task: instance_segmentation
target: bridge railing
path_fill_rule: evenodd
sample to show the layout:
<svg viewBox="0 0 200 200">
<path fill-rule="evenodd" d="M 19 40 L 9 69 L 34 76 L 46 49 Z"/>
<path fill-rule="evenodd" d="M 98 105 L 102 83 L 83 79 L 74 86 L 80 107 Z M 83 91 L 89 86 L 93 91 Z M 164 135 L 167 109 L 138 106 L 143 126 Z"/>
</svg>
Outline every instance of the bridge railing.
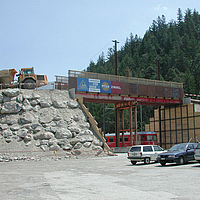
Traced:
<svg viewBox="0 0 200 200">
<path fill-rule="evenodd" d="M 95 73 L 91 72 L 77 71 L 73 70 L 69 70 L 68 73 L 69 73 L 69 77 L 74 77 L 85 78 L 96 79 L 113 81 L 120 82 L 132 83 L 136 84 L 149 85 L 161 86 L 168 87 L 179 88 L 183 88 L 183 83 L 174 82 L 164 81 L 155 80 L 149 79 L 140 78 L 130 77 L 121 76 L 105 74 Z"/>
</svg>

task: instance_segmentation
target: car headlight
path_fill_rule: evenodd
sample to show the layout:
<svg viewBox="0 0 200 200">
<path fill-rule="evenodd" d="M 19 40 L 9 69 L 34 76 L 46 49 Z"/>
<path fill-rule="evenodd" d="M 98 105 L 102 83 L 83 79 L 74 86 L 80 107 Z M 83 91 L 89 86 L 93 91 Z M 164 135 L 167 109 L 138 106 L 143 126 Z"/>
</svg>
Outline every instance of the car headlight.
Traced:
<svg viewBox="0 0 200 200">
<path fill-rule="evenodd" d="M 167 157 L 171 158 L 175 158 L 177 156 L 175 155 L 171 155 Z"/>
</svg>

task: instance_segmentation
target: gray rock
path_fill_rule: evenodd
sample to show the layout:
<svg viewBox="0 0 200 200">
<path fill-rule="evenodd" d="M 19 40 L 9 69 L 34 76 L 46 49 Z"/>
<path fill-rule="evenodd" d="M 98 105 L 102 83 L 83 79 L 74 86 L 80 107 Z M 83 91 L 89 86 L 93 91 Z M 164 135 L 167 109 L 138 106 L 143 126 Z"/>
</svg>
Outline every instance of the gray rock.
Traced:
<svg viewBox="0 0 200 200">
<path fill-rule="evenodd" d="M 78 103 L 75 101 L 69 101 L 68 104 L 69 107 L 73 109 L 76 108 L 78 108 Z"/>
<path fill-rule="evenodd" d="M 34 112 L 38 112 L 39 111 L 41 107 L 38 105 L 36 105 L 33 109 Z"/>
<path fill-rule="evenodd" d="M 49 123 L 42 123 L 43 127 L 47 128 L 48 127 L 52 127 L 56 126 L 56 123 L 52 121 Z"/>
<path fill-rule="evenodd" d="M 88 142 L 92 142 L 93 141 L 93 137 L 91 136 L 81 136 L 80 138 L 80 142 L 83 143 Z"/>
<path fill-rule="evenodd" d="M 43 99 L 45 100 L 40 100 L 40 106 L 44 108 L 50 107 L 52 104 L 52 102 L 48 99 Z"/>
<path fill-rule="evenodd" d="M 24 142 L 26 143 L 30 142 L 33 138 L 31 134 L 29 134 L 24 137 Z"/>
<path fill-rule="evenodd" d="M 16 101 L 17 99 L 18 98 L 14 97 L 3 96 L 3 102 L 6 103 L 4 102 Z"/>
<path fill-rule="evenodd" d="M 13 131 L 18 131 L 20 128 L 21 127 L 17 124 L 13 124 L 15 125 L 10 126 L 10 130 Z"/>
<path fill-rule="evenodd" d="M 53 100 L 53 102 L 52 102 L 55 107 L 58 108 L 66 108 L 67 106 L 67 102 L 60 100 Z"/>
<path fill-rule="evenodd" d="M 34 139 L 37 140 L 37 139 L 44 140 L 48 140 L 54 137 L 54 134 L 50 132 L 41 132 L 37 133 L 35 136 L 34 134 Z"/>
<path fill-rule="evenodd" d="M 68 129 L 72 132 L 80 133 L 80 129 L 76 127 L 70 126 L 68 126 Z"/>
<path fill-rule="evenodd" d="M 79 135 L 91 135 L 92 136 L 93 135 L 92 131 L 88 130 L 85 130 L 81 131 Z"/>
<path fill-rule="evenodd" d="M 104 143 L 98 140 L 99 139 L 94 139 L 93 144 L 97 146 L 102 146 L 103 144 Z"/>
<path fill-rule="evenodd" d="M 61 139 L 58 143 L 58 145 L 63 146 L 67 144 L 68 142 L 68 140 L 66 139 Z"/>
<path fill-rule="evenodd" d="M 74 155 L 80 155 L 82 152 L 79 150 L 75 150 L 71 153 Z"/>
<path fill-rule="evenodd" d="M 89 129 L 90 128 L 90 124 L 89 123 L 85 123 L 83 124 L 79 124 L 79 126 L 83 129 Z"/>
<path fill-rule="evenodd" d="M 57 140 L 53 138 L 48 141 L 48 146 L 50 146 L 54 145 L 54 146 L 58 144 L 58 140 Z"/>
<path fill-rule="evenodd" d="M 43 151 L 47 151 L 48 150 L 48 146 L 46 145 L 41 145 L 40 147 Z"/>
<path fill-rule="evenodd" d="M 18 115 L 9 115 L 7 116 L 6 117 L 6 123 L 9 125 L 17 124 L 18 122 Z"/>
<path fill-rule="evenodd" d="M 8 127 L 8 125 L 6 124 L 1 124 L 0 126 L 0 130 L 6 130 Z"/>
<path fill-rule="evenodd" d="M 40 97 L 40 95 L 33 92 L 32 95 L 32 99 L 35 100 L 37 99 L 37 101 Z"/>
<path fill-rule="evenodd" d="M 23 106 L 19 103 L 14 101 L 14 102 L 12 101 L 10 102 L 5 102 L 2 107 L 1 112 L 2 114 L 17 113 L 21 111 L 22 107 Z"/>
<path fill-rule="evenodd" d="M 102 147 L 94 145 L 92 145 L 92 150 L 101 151 L 103 151 Z"/>
<path fill-rule="evenodd" d="M 15 97 L 19 95 L 20 94 L 20 90 L 18 89 L 8 89 L 4 91 L 3 94 L 9 97 Z"/>
<path fill-rule="evenodd" d="M 53 119 L 52 115 L 50 113 L 46 112 L 43 112 L 40 114 L 39 121 L 41 124 L 46 124 L 50 123 Z"/>
<path fill-rule="evenodd" d="M 36 142 L 34 145 L 37 147 L 40 147 L 40 142 Z"/>
<path fill-rule="evenodd" d="M 82 147 L 82 143 L 79 142 L 75 144 L 74 149 L 80 149 Z"/>
<path fill-rule="evenodd" d="M 73 117 L 73 120 L 77 122 L 80 120 L 80 117 L 77 115 Z"/>
<path fill-rule="evenodd" d="M 21 103 L 23 102 L 23 96 L 24 95 L 20 94 L 18 95 L 16 100 Z"/>
<path fill-rule="evenodd" d="M 4 140 L 8 143 L 9 143 L 13 140 L 11 138 L 7 138 Z"/>
<path fill-rule="evenodd" d="M 55 132 L 55 137 L 58 139 L 68 138 L 72 138 L 72 134 L 71 131 L 70 131 L 67 129 L 61 128 L 63 129 L 57 129 L 56 134 Z"/>
<path fill-rule="evenodd" d="M 25 124 L 32 123 L 34 119 L 33 115 L 32 115 L 29 113 L 24 113 L 20 118 L 20 120 L 19 118 L 20 123 Z"/>
<path fill-rule="evenodd" d="M 4 130 L 2 132 L 2 136 L 5 138 L 10 138 L 8 137 L 12 136 L 12 131 L 9 129 Z"/>
<path fill-rule="evenodd" d="M 84 147 L 89 148 L 91 146 L 91 142 L 85 142 L 83 145 Z"/>
<path fill-rule="evenodd" d="M 70 150 L 74 147 L 72 145 L 68 144 L 64 146 L 61 148 L 64 150 Z"/>
<path fill-rule="evenodd" d="M 60 150 L 60 149 L 59 145 L 53 145 L 49 147 L 49 150 L 52 151 L 56 151 Z"/>
<path fill-rule="evenodd" d="M 71 145 L 75 145 L 76 143 L 80 142 L 80 138 L 74 137 L 76 138 L 73 138 L 70 142 Z"/>
<path fill-rule="evenodd" d="M 40 143 L 40 145 L 47 145 L 48 147 L 49 140 L 41 140 Z"/>
<path fill-rule="evenodd" d="M 27 136 L 28 130 L 26 129 L 21 129 L 17 131 L 17 136 L 19 136 L 21 138 L 25 138 L 26 134 Z"/>
<path fill-rule="evenodd" d="M 39 101 L 37 100 L 30 100 L 30 104 L 33 106 L 35 106 L 39 104 Z"/>
<path fill-rule="evenodd" d="M 62 119 L 63 118 L 59 115 L 55 115 L 57 116 L 54 116 L 53 120 L 56 121 L 58 121 Z"/>
<path fill-rule="evenodd" d="M 4 102 L 3 101 L 3 95 L 1 91 L 0 96 L 0 103 Z"/>
<path fill-rule="evenodd" d="M 34 130 L 33 128 L 33 133 L 37 133 L 43 130 L 43 127 L 39 126 L 37 126 Z"/>
<path fill-rule="evenodd" d="M 30 103 L 26 98 L 23 103 L 22 109 L 25 111 L 29 111 L 33 109 L 33 108 Z"/>
</svg>

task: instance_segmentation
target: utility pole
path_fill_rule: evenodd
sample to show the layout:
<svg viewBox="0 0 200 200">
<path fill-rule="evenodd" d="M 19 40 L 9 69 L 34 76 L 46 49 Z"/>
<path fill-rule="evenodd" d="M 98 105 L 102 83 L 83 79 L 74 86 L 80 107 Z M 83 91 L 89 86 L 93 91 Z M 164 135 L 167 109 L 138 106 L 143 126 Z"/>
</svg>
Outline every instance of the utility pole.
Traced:
<svg viewBox="0 0 200 200">
<path fill-rule="evenodd" d="M 119 109 L 117 109 L 119 108 L 115 109 L 115 127 L 116 143 L 116 147 L 119 147 L 120 145 L 120 139 L 119 126 L 118 128 L 119 124 L 119 120 L 118 122 L 119 116 Z M 120 43 L 116 40 L 111 41 L 115 43 L 115 47 L 114 60 L 114 72 L 115 74 L 113 75 L 117 75 L 117 43 Z"/>
<path fill-rule="evenodd" d="M 111 41 L 115 43 L 115 47 L 114 60 L 114 67 L 115 71 L 114 69 L 115 75 L 117 75 L 117 43 L 120 43 L 116 40 Z"/>
</svg>

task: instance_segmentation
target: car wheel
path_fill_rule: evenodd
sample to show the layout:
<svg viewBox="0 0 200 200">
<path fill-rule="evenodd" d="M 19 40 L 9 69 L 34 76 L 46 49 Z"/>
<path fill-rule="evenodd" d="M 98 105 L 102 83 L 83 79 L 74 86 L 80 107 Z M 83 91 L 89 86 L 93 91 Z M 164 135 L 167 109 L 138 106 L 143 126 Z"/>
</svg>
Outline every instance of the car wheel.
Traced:
<svg viewBox="0 0 200 200">
<path fill-rule="evenodd" d="M 150 158 L 148 157 L 147 156 L 144 160 L 145 165 L 146 164 L 149 164 L 150 162 Z"/>
<path fill-rule="evenodd" d="M 184 163 L 184 159 L 182 155 L 181 157 L 179 157 L 178 163 L 179 165 L 183 165 Z"/>
<path fill-rule="evenodd" d="M 159 163 L 163 166 L 165 166 L 167 164 L 165 163 Z"/>
<path fill-rule="evenodd" d="M 137 162 L 138 161 L 131 161 L 132 165 L 135 165 Z"/>
</svg>

